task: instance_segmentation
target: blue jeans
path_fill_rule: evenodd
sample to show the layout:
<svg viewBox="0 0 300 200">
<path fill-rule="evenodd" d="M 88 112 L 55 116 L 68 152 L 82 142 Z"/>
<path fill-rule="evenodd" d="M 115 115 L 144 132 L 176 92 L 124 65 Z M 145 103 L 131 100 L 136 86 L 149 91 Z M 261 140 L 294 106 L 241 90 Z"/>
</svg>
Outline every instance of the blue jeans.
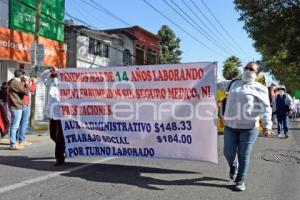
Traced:
<svg viewBox="0 0 300 200">
<path fill-rule="evenodd" d="M 288 113 L 284 113 L 286 114 L 277 114 L 277 128 L 278 134 L 280 134 L 282 130 L 283 130 L 286 135 L 288 132 L 288 125 L 287 127 L 288 121 Z"/>
<path fill-rule="evenodd" d="M 26 131 L 28 126 L 30 115 L 30 110 L 31 112 L 30 106 L 24 106 L 22 110 L 22 115 L 19 131 L 19 136 L 18 138 L 19 142 L 25 141 L 26 139 Z"/>
<path fill-rule="evenodd" d="M 16 136 L 18 129 L 19 129 L 22 116 L 22 111 L 21 109 L 19 110 L 15 108 L 11 108 L 10 110 L 11 114 L 11 118 L 10 133 L 10 145 L 11 147 L 15 147 L 16 145 L 16 140 L 17 136 Z"/>
<path fill-rule="evenodd" d="M 259 132 L 258 128 L 248 129 L 234 129 L 229 127 L 225 127 L 224 132 L 224 155 L 230 167 L 231 166 L 238 166 L 238 172 L 237 177 L 245 177 L 247 174 L 249 166 L 250 158 L 250 156 L 254 142 L 255 142 Z M 237 161 L 236 159 L 237 156 Z"/>
</svg>

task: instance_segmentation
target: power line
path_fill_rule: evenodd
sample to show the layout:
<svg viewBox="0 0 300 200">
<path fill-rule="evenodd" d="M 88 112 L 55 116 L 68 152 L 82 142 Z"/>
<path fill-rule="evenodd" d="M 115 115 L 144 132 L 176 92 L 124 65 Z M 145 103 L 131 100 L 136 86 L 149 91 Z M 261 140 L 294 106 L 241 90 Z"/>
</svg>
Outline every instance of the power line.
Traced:
<svg viewBox="0 0 300 200">
<path fill-rule="evenodd" d="M 185 33 L 197 42 L 208 49 L 213 52 L 217 55 L 222 56 L 220 57 L 224 57 L 224 56 L 220 54 L 208 46 L 204 43 L 199 40 L 194 36 L 185 30 L 176 23 L 171 19 L 165 15 L 151 4 L 145 0 L 143 0 L 146 4 L 158 13 L 163 17 L 172 23 L 172 24 Z"/>
<path fill-rule="evenodd" d="M 74 10 L 77 10 L 74 12 L 78 12 L 82 17 L 85 16 L 84 18 L 87 19 L 85 13 L 81 11 L 83 10 L 79 9 L 75 6 L 76 4 L 76 0 L 74 1 L 71 3 L 70 2 L 71 8 L 72 6 Z M 68 13 L 67 11 L 66 14 Z"/>
<path fill-rule="evenodd" d="M 95 27 L 87 23 L 80 19 L 73 16 L 69 14 L 67 10 L 65 11 L 65 15 L 71 19 L 74 19 L 82 24 L 86 25 L 84 26 L 90 27 L 96 29 Z"/>
<path fill-rule="evenodd" d="M 89 19 L 86 14 L 89 13 L 87 14 L 95 19 L 98 19 L 95 21 L 101 22 L 101 24 L 106 24 L 104 25 L 111 26 L 103 20 L 99 19 L 99 17 L 97 17 L 90 12 L 82 12 L 81 8 L 82 10 L 84 7 L 79 4 L 76 0 L 75 0 L 73 1 L 71 2 L 73 3 L 70 3 L 72 7 L 73 7 L 82 15 L 80 16 L 85 16 L 85 19 Z M 78 5 L 80 8 L 79 10 L 77 7 Z"/>
<path fill-rule="evenodd" d="M 180 16 L 188 23 L 193 27 L 202 35 L 208 40 L 212 43 L 222 51 L 223 51 L 229 54 L 230 55 L 231 53 L 226 50 L 220 43 L 213 38 L 211 38 L 209 34 L 204 30 L 202 30 L 202 29 L 197 22 L 196 22 L 183 10 L 172 0 L 170 1 L 186 16 L 181 15 L 178 11 L 165 0 L 163 0 L 168 6 Z M 190 22 L 189 19 L 192 21 L 193 23 Z M 186 18 L 190 18 L 188 19 Z M 197 25 L 194 25 L 195 24 Z"/>
<path fill-rule="evenodd" d="M 125 24 L 127 26 L 132 26 L 129 23 L 123 20 L 111 12 L 107 9 L 102 6 L 98 3 L 93 0 L 88 1 L 84 0 L 83 1 L 84 3 L 94 8 L 103 13 L 108 15 L 113 18 L 117 20 L 123 24 Z"/>
<path fill-rule="evenodd" d="M 221 39 L 220 34 L 218 30 L 217 29 L 217 34 L 215 34 L 215 32 L 200 18 L 197 14 L 185 1 L 186 0 L 182 0 L 183 4 L 187 7 L 190 12 L 192 12 L 192 13 L 205 27 L 215 38 L 219 39 L 219 41 L 222 41 L 222 37 Z M 225 46 L 229 47 L 230 51 L 232 51 L 230 50 L 236 51 L 236 49 L 231 47 L 232 46 L 227 46 L 227 45 Z M 213 24 L 210 24 L 214 27 L 215 31 L 216 29 Z M 238 54 L 240 53 L 239 50 L 237 50 Z M 207 17 L 206 19 L 208 20 Z"/>
<path fill-rule="evenodd" d="M 240 50 L 244 52 L 247 56 L 247 57 L 251 58 L 252 57 L 248 55 L 247 52 L 245 52 L 235 40 L 228 32 L 218 19 L 216 17 L 211 10 L 203 0 L 201 0 L 202 3 L 206 8 L 212 16 L 214 19 L 226 34 L 227 36 L 231 38 L 231 39 Z"/>
<path fill-rule="evenodd" d="M 71 15 L 67 12 L 66 13 L 66 14 L 69 18 L 74 19 L 79 22 L 83 24 L 88 27 L 90 27 L 97 30 L 97 28 L 91 25 L 86 22 L 85 22 L 82 20 Z M 70 27 L 78 33 L 82 33 L 81 34 L 86 36 L 89 37 L 89 36 L 85 34 L 81 31 L 77 29 L 74 28 L 74 27 Z M 116 48 L 109 45 L 108 46 L 108 47 L 116 50 L 120 52 L 124 53 L 124 51 Z M 130 26 L 131 25 L 126 22 L 120 19 L 120 20 L 117 21 L 123 21 L 122 23 Z M 204 46 L 205 46 L 212 51 L 217 54 L 218 54 L 218 53 L 204 44 Z M 88 2 L 87 2 L 84 0 L 85 1 L 84 3 L 90 6 L 95 7 L 93 6 Z M 98 4 L 95 1 L 94 3 L 102 8 L 104 8 Z M 182 54 L 184 55 L 188 55 L 186 56 L 193 57 L 185 53 Z M 105 42 L 102 40 L 96 39 L 102 42 Z M 137 56 L 131 55 L 129 56 L 135 57 Z M 194 38 L 192 38 L 196 40 L 198 39 Z M 100 9 L 95 8 L 98 10 Z M 200 42 L 201 44 L 201 41 L 197 41 Z M 97 18 L 95 17 L 94 17 L 95 19 Z M 111 11 L 110 13 L 112 14 Z M 123 23 L 124 22 L 126 23 Z"/>
<path fill-rule="evenodd" d="M 71 15 L 66 11 L 66 15 L 71 18 L 72 18 L 85 25 L 88 27 L 90 27 L 97 30 L 97 28 L 87 23 L 82 20 L 75 17 Z M 83 33 L 82 32 L 82 31 L 80 32 L 80 30 L 74 28 L 74 27 L 70 27 L 74 30 L 78 32 L 76 33 L 80 33 L 86 36 L 89 37 L 89 36 Z M 108 47 L 116 50 L 120 52 L 124 53 L 124 51 L 111 46 L 108 46 Z M 185 55 L 191 58 L 192 58 L 194 57 L 185 53 L 182 54 Z M 130 54 L 130 56 L 135 58 L 136 56 Z M 102 40 L 96 39 L 102 42 L 105 42 Z M 159 52 L 157 52 L 158 54 L 159 56 Z M 147 50 L 146 53 L 148 52 Z"/>
<path fill-rule="evenodd" d="M 119 49 L 108 44 L 103 40 L 102 40 L 98 38 L 94 38 L 90 36 L 83 32 L 82 31 L 82 30 L 76 28 L 71 25 L 72 26 L 67 26 L 69 27 L 75 31 L 75 32 L 90 38 L 92 38 L 101 42 L 108 46 L 108 47 L 117 51 L 120 52 L 124 53 L 124 50 Z M 74 19 L 83 24 L 87 26 L 87 28 L 91 27 L 96 30 L 98 29 L 94 27 L 83 21 L 82 20 L 75 17 L 71 15 L 67 12 L 66 11 L 66 15 L 72 19 Z M 130 54 L 131 57 L 137 57 L 135 56 Z"/>
<path fill-rule="evenodd" d="M 224 35 L 221 30 L 220 32 L 210 20 L 197 5 L 193 0 L 190 0 L 193 5 L 196 9 L 201 15 L 201 16 L 205 18 L 207 22 L 211 25 L 218 35 L 219 36 L 223 38 L 223 39 L 227 41 L 227 42 L 232 48 L 238 52 L 240 52 L 240 49 L 237 48 L 236 45 L 229 40 Z M 187 6 L 188 4 L 184 1 L 186 0 L 182 0 Z M 199 19 L 199 17 L 197 14 L 197 18 Z M 247 55 L 246 56 L 247 58 Z"/>
</svg>

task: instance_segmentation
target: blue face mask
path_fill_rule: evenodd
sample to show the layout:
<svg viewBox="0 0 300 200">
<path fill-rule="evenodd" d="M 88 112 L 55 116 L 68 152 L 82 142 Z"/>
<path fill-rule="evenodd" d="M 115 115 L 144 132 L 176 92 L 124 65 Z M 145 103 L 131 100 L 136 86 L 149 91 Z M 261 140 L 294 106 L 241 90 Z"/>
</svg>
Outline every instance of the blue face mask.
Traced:
<svg viewBox="0 0 300 200">
<path fill-rule="evenodd" d="M 52 79 L 53 80 L 53 84 L 54 86 L 58 86 L 58 78 L 57 77 Z"/>
</svg>

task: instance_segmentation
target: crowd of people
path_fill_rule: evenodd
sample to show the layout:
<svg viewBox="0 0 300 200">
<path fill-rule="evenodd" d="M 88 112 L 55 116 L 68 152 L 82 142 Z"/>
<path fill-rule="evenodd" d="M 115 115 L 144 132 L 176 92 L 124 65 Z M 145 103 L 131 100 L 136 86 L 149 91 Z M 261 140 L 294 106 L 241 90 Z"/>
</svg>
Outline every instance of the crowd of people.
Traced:
<svg viewBox="0 0 300 200">
<path fill-rule="evenodd" d="M 297 113 L 298 101 L 290 96 L 283 85 L 272 84 L 269 90 L 261 84 L 255 81 L 260 71 L 259 66 L 254 62 L 250 62 L 244 68 L 242 80 L 228 80 L 218 81 L 217 88 L 228 92 L 228 96 L 224 116 L 225 125 L 224 134 L 224 154 L 229 166 L 229 177 L 236 182 L 236 189 L 240 191 L 245 190 L 245 181 L 248 171 L 252 148 L 259 134 L 259 118 L 262 118 L 263 126 L 263 135 L 268 136 L 272 131 L 272 126 L 277 123 L 277 133 L 279 138 L 288 138 L 288 119 L 290 115 L 292 121 L 296 121 Z M 25 76 L 24 70 L 19 69 L 14 72 L 15 77 L 8 82 L 2 84 L 0 96 L 1 100 L 0 130 L 3 134 L 9 132 L 11 150 L 19 150 L 32 143 L 26 141 L 26 131 L 30 117 L 31 93 L 35 91 L 36 87 L 36 80 Z M 59 166 L 65 164 L 65 145 L 60 118 L 60 107 L 59 109 L 60 96 L 58 88 L 58 79 L 56 67 L 41 74 L 41 78 L 46 86 L 46 115 L 50 121 L 50 137 L 55 143 L 55 155 L 56 161 L 55 166 Z M 2 126 L 1 122 L 9 122 L 9 126 Z"/>
<path fill-rule="evenodd" d="M 2 137 L 9 133 L 10 146 L 10 150 L 18 150 L 22 149 L 27 146 L 32 144 L 26 140 L 26 132 L 29 124 L 31 109 L 31 95 L 36 89 L 36 80 L 25 75 L 25 71 L 21 69 L 17 69 L 14 73 L 14 78 L 2 84 L 0 96 L 1 100 L 1 105 L 0 103 L 1 111 L 1 126 L 0 124 Z"/>
<path fill-rule="evenodd" d="M 14 77 L 8 82 L 3 82 L 0 92 L 0 130 L 2 138 L 9 133 L 10 150 L 20 150 L 32 143 L 26 140 L 26 132 L 29 124 L 31 109 L 31 94 L 36 91 L 36 79 L 25 76 L 25 71 L 21 69 L 17 69 L 14 73 Z M 59 98 L 57 70 L 55 67 L 50 70 L 47 70 L 42 73 L 40 78 L 44 83 L 46 87 L 46 98 L 45 115 L 50 120 L 49 124 L 50 130 L 50 137 L 55 143 L 55 155 L 56 161 L 55 166 L 63 165 L 65 161 L 65 144 L 60 120 L 59 119 L 60 114 L 59 103 Z"/>
<path fill-rule="evenodd" d="M 288 130 L 289 132 L 288 124 L 289 118 L 291 118 L 291 122 L 295 122 L 298 115 L 298 112 L 299 102 L 294 96 L 293 98 L 288 94 L 285 86 L 283 85 L 278 85 L 274 84 L 269 88 L 272 88 L 272 91 L 270 91 L 270 99 L 272 110 L 272 118 L 273 124 L 277 124 L 277 133 L 275 132 L 276 136 L 277 134 L 279 138 L 287 138 L 289 137 Z"/>
</svg>

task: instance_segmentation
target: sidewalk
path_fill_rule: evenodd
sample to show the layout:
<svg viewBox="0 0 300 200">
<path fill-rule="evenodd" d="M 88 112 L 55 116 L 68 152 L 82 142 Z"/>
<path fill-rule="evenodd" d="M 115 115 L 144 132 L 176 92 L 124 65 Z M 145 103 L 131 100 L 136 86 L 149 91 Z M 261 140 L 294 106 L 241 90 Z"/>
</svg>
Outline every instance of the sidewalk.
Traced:
<svg viewBox="0 0 300 200">
<path fill-rule="evenodd" d="M 49 139 L 49 132 L 47 131 L 31 131 L 26 133 L 26 140 L 32 143 L 38 143 L 45 140 Z M 10 142 L 9 138 L 9 134 L 7 134 L 4 138 L 0 138 L 0 150 L 7 150 L 9 147 Z"/>
</svg>

